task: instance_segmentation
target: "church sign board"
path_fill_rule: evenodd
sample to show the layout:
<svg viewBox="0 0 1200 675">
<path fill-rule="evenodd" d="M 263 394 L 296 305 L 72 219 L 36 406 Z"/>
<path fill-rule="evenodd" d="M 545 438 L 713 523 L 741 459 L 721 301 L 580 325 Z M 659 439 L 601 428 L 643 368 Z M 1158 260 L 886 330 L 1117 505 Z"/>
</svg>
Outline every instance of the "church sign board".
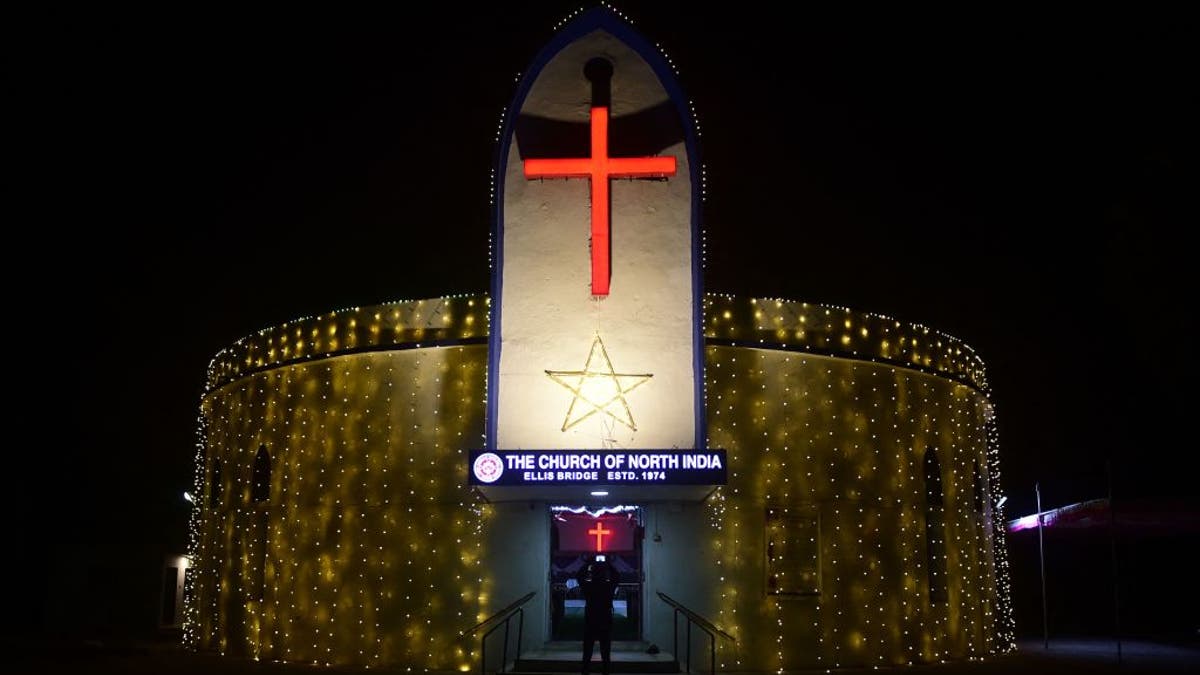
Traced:
<svg viewBox="0 0 1200 675">
<path fill-rule="evenodd" d="M 724 449 L 689 450 L 667 449 L 584 450 L 578 449 L 530 450 L 479 450 L 469 451 L 469 484 L 486 486 L 639 485 L 723 485 L 727 483 L 727 457 Z"/>
</svg>

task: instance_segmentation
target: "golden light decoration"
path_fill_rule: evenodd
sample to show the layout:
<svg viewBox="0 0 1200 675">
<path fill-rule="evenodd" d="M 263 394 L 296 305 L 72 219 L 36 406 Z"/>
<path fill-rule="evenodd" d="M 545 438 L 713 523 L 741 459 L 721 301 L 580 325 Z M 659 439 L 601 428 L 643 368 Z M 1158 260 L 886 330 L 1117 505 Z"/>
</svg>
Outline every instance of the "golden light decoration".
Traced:
<svg viewBox="0 0 1200 675">
<path fill-rule="evenodd" d="M 545 370 L 547 376 L 574 394 L 561 428 L 564 432 L 600 412 L 635 432 L 637 428 L 625 395 L 648 381 L 654 374 L 616 373 L 600 335 L 596 333 L 583 369 L 571 371 Z M 587 407 L 585 412 L 577 413 L 575 408 L 582 401 Z M 615 414 L 612 409 L 618 402 L 620 406 Z"/>
<path fill-rule="evenodd" d="M 878 666 L 981 657 L 1013 649 L 1011 585 L 1004 535 L 996 418 L 981 359 L 963 342 L 923 326 L 841 308 L 779 300 L 706 296 L 704 310 L 707 444 L 727 449 L 730 482 L 705 501 L 710 527 L 700 544 L 712 554 L 717 584 L 710 590 L 714 621 L 738 640 L 717 644 L 719 669 L 775 671 L 809 667 Z M 185 586 L 187 645 L 265 660 L 451 671 L 479 667 L 479 645 L 453 637 L 510 598 L 496 596 L 484 531 L 497 514 L 466 487 L 464 451 L 483 437 L 486 402 L 488 298 L 469 296 L 346 309 L 250 335 L 217 356 L 199 411 L 190 552 L 195 571 Z M 771 513 L 812 514 L 815 526 L 782 528 L 786 546 L 820 544 L 815 594 L 768 594 L 764 572 L 766 521 Z M 566 422 L 605 410 L 595 406 L 640 383 L 620 380 L 598 335 L 582 371 L 556 371 L 561 385 L 592 400 L 576 403 Z M 945 599 L 930 597 L 926 496 L 921 459 L 932 448 L 940 458 L 944 497 L 938 566 L 947 570 Z M 268 499 L 255 501 L 254 460 L 264 445 L 272 466 Z M 588 393 L 581 382 L 590 370 L 610 395 Z M 629 409 L 615 398 L 607 406 L 618 419 Z M 788 576 L 805 571 L 788 556 Z"/>
<path fill-rule="evenodd" d="M 200 487 L 194 509 L 190 544 L 197 567 L 186 596 L 188 613 L 184 639 L 190 647 L 263 660 L 332 664 L 387 665 L 459 670 L 477 663 L 478 653 L 452 636 L 480 619 L 491 583 L 482 566 L 482 529 L 488 516 L 465 484 L 464 446 L 483 433 L 486 321 L 486 297 L 466 296 L 349 309 L 258 332 L 219 354 L 200 407 L 196 482 Z M 255 495 L 254 460 L 260 450 L 270 457 L 269 493 Z M 306 339 L 301 358 L 268 350 L 299 330 Z M 240 369 L 248 354 L 263 365 Z"/>
</svg>

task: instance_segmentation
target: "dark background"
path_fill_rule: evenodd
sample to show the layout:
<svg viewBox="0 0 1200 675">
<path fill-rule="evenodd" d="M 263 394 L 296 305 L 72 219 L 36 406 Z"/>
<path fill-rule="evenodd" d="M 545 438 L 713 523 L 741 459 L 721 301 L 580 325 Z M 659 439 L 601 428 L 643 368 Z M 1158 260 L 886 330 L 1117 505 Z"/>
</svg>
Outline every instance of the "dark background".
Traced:
<svg viewBox="0 0 1200 675">
<path fill-rule="evenodd" d="M 198 403 L 208 358 L 240 336 L 293 318 L 348 306 L 488 289 L 488 186 L 497 124 L 523 70 L 574 4 L 495 4 L 477 10 L 450 4 L 383 16 L 162 9 L 13 18 L 6 29 L 9 105 L 8 328 L 12 438 L 8 479 L 19 573 L 7 619 L 17 631 L 116 636 L 153 632 L 163 553 L 184 551 Z M 1031 513 L 1036 480 L 1048 508 L 1105 494 L 1105 460 L 1114 459 L 1117 499 L 1198 495 L 1187 464 L 1195 444 L 1182 387 L 1194 378 L 1190 313 L 1183 293 L 1192 258 L 1182 206 L 1184 121 L 1196 119 L 1180 16 L 1084 12 L 1060 15 L 1008 7 L 989 13 L 810 14 L 765 3 L 722 4 L 626 3 L 639 31 L 668 50 L 699 113 L 708 186 L 706 289 L 838 304 L 921 322 L 965 339 L 986 359 L 999 418 L 1008 513 Z M 1019 554 L 1016 591 L 1024 601 L 1037 595 Z M 1088 546 L 1069 547 L 1084 564 L 1102 565 Z"/>
</svg>

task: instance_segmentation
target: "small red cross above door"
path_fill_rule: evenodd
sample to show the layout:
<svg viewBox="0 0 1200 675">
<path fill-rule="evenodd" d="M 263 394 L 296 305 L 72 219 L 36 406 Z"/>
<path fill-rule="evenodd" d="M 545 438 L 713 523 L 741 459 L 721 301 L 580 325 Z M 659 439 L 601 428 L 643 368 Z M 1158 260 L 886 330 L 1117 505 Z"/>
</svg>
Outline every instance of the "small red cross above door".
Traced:
<svg viewBox="0 0 1200 675">
<path fill-rule="evenodd" d="M 588 534 L 594 534 L 596 537 L 596 551 L 603 551 L 602 540 L 605 535 L 613 534 L 613 530 L 605 529 L 601 521 L 596 521 L 596 527 L 587 531 Z"/>
</svg>

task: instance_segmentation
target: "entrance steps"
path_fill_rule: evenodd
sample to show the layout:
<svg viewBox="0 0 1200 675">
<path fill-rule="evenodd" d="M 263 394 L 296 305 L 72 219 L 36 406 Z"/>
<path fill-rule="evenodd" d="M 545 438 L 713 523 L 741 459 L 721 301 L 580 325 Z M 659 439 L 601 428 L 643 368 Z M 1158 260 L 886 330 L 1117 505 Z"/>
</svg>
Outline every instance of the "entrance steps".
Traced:
<svg viewBox="0 0 1200 675">
<path fill-rule="evenodd" d="M 558 673 L 578 674 L 581 670 L 582 646 L 580 641 L 547 642 L 542 648 L 528 649 L 522 653 L 513 666 L 511 675 Z M 674 655 L 664 651 L 654 654 L 646 653 L 650 643 L 642 641 L 613 641 L 610 662 L 610 673 L 680 673 L 680 666 Z M 598 641 L 594 649 L 590 672 L 594 675 L 600 675 L 602 668 Z"/>
</svg>

